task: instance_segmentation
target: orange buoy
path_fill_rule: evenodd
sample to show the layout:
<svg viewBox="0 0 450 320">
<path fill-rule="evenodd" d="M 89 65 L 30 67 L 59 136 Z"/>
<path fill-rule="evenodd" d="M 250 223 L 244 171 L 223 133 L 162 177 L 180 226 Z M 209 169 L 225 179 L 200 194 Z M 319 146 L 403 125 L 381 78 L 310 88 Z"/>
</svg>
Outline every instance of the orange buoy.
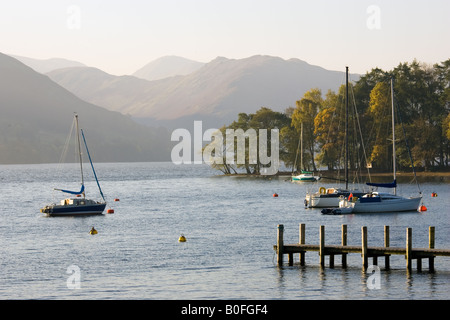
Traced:
<svg viewBox="0 0 450 320">
<path fill-rule="evenodd" d="M 433 192 L 431 195 L 431 197 L 437 197 L 437 193 Z"/>
<path fill-rule="evenodd" d="M 275 193 L 274 192 L 273 197 L 278 197 L 278 195 L 279 194 Z"/>
<path fill-rule="evenodd" d="M 110 214 L 114 213 L 114 210 L 113 209 L 109 209 L 108 208 L 107 213 Z"/>
<path fill-rule="evenodd" d="M 120 201 L 120 199 L 116 198 L 113 200 L 116 202 Z"/>
<path fill-rule="evenodd" d="M 420 212 L 424 212 L 427 211 L 427 207 L 423 205 L 421 206 L 420 206 L 419 210 Z"/>
</svg>

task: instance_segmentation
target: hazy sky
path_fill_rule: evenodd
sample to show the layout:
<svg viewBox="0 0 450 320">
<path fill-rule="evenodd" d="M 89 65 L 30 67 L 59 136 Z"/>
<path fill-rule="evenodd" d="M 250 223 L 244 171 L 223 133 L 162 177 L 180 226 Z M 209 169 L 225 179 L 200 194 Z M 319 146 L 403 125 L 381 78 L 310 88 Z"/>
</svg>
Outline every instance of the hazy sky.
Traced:
<svg viewBox="0 0 450 320">
<path fill-rule="evenodd" d="M 167 55 L 176 55 L 207 63 L 218 56 L 240 59 L 258 54 L 278 56 L 285 59 L 296 58 L 333 70 L 344 70 L 347 64 L 352 72 L 364 73 L 377 66 L 389 71 L 401 62 L 409 62 L 416 58 L 421 62 L 432 63 L 444 61 L 450 57 L 450 0 L 429 0 L 425 1 L 407 0 L 317 0 L 313 1 L 293 0 L 98 0 L 1 0 L 0 5 L 0 52 L 41 59 L 56 57 L 78 61 L 116 75 L 130 74 L 154 59 Z"/>
</svg>

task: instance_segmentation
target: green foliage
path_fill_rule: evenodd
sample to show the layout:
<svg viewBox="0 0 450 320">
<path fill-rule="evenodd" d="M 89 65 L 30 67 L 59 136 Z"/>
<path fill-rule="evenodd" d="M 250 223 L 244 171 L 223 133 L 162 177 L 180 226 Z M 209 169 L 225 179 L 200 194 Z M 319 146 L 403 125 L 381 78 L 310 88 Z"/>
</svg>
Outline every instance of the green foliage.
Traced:
<svg viewBox="0 0 450 320">
<path fill-rule="evenodd" d="M 259 141 L 259 129 L 267 129 L 269 132 L 273 129 L 277 129 L 281 131 L 280 136 L 282 136 L 290 124 L 291 120 L 285 113 L 277 112 L 265 107 L 263 107 L 253 114 L 239 113 L 238 120 L 229 125 L 220 129 L 222 136 L 225 136 L 227 129 L 242 130 L 245 132 L 250 129 L 254 129 Z M 237 148 L 237 138 L 235 137 L 233 146 L 228 146 L 231 150 L 227 150 L 227 145 L 221 141 L 221 146 L 223 146 L 224 150 L 222 150 L 223 160 L 222 164 L 213 163 L 212 167 L 223 172 L 225 174 L 237 173 L 237 169 L 245 169 L 247 174 L 259 174 L 263 166 L 258 159 L 257 163 L 251 163 L 250 158 L 249 141 L 249 137 L 245 137 L 245 163 L 240 163 L 236 158 L 238 154 L 234 153 L 234 164 L 227 163 L 226 159 L 227 153 L 234 152 Z M 269 136 L 267 147 L 268 153 L 272 152 Z M 213 141 L 202 149 L 204 150 L 209 146 L 213 146 L 216 141 Z M 259 155 L 258 150 L 254 153 Z"/>
<path fill-rule="evenodd" d="M 355 84 L 349 84 L 350 91 L 349 112 L 349 145 L 350 153 L 349 164 L 352 169 L 364 167 L 364 150 L 367 157 L 367 162 L 372 164 L 373 168 L 386 171 L 392 168 L 391 111 L 390 79 L 394 78 L 396 117 L 397 163 L 400 169 L 407 169 L 411 167 L 411 156 L 415 167 L 420 167 L 425 170 L 448 169 L 450 162 L 450 59 L 431 66 L 414 61 L 410 63 L 401 63 L 391 71 L 387 72 L 377 68 L 365 74 Z M 298 151 L 301 127 L 303 122 L 303 169 L 312 170 L 325 166 L 330 170 L 343 168 L 345 134 L 345 84 L 339 88 L 338 94 L 329 90 L 323 99 L 320 89 L 312 89 L 296 102 L 296 108 L 288 107 L 284 113 L 272 111 L 268 108 L 262 108 L 254 114 L 240 113 L 238 119 L 227 128 L 248 130 L 248 128 L 261 129 L 279 128 L 280 132 L 280 159 L 286 166 L 300 169 L 299 156 L 295 162 Z M 246 165 L 247 172 L 259 172 L 258 165 Z"/>
</svg>

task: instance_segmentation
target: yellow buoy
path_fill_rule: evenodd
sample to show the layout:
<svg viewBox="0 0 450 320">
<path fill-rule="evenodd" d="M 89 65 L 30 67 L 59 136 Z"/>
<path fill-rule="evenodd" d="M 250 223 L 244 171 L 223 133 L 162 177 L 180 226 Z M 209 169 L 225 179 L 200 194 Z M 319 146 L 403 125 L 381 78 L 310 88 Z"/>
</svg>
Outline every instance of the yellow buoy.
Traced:
<svg viewBox="0 0 450 320">
<path fill-rule="evenodd" d="M 186 242 L 186 239 L 184 235 L 181 235 L 178 240 L 180 242 Z"/>
<path fill-rule="evenodd" d="M 96 229 L 93 227 L 92 228 L 90 231 L 90 234 L 93 235 L 97 234 L 98 233 Z"/>
</svg>

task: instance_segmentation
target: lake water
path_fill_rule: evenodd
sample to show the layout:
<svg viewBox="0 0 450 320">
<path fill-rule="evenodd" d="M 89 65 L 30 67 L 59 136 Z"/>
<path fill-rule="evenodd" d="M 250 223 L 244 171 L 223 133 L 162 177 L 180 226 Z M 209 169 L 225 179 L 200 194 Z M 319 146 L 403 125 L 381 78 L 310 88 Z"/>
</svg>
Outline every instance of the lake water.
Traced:
<svg viewBox="0 0 450 320">
<path fill-rule="evenodd" d="M 264 300 L 279 299 L 450 299 L 450 258 L 438 256 L 435 260 L 436 273 L 428 273 L 428 261 L 424 259 L 422 272 L 417 272 L 415 262 L 411 273 L 406 272 L 404 256 L 391 256 L 391 271 L 384 271 L 384 259 L 380 259 L 379 289 L 369 289 L 367 285 L 369 275 L 361 271 L 361 256 L 349 253 L 347 270 L 340 267 L 340 257 L 335 257 L 335 268 L 320 268 L 318 253 L 307 252 L 305 267 L 298 266 L 298 256 L 293 266 L 278 267 L 273 246 L 276 242 L 277 224 L 284 224 L 285 244 L 298 242 L 298 223 L 306 223 L 306 243 L 317 244 L 319 240 L 319 225 L 326 225 L 326 244 L 340 244 L 341 224 L 348 224 L 348 245 L 360 245 L 360 228 L 367 225 L 369 246 L 383 245 L 383 225 L 390 225 L 391 246 L 405 246 L 406 228 L 413 227 L 413 247 L 428 247 L 428 226 L 436 226 L 436 248 L 450 249 L 450 209 L 449 184 L 444 182 L 423 182 L 421 186 L 428 212 L 331 216 L 322 215 L 319 209 L 305 209 L 303 202 L 307 187 L 333 186 L 333 183 L 297 184 L 278 178 L 223 177 L 206 165 L 174 165 L 170 163 L 113 163 L 96 165 L 97 173 L 109 205 L 116 213 L 90 217 L 47 217 L 38 211 L 43 205 L 61 200 L 65 195 L 52 191 L 53 187 L 79 189 L 78 168 L 75 164 L 16 165 L 0 166 L 0 299 L 187 299 L 191 300 L 240 299 Z M 98 198 L 98 191 L 92 176 L 86 176 L 87 197 Z M 417 190 L 416 184 L 400 184 L 399 193 L 412 196 Z M 188 239 L 184 244 L 177 241 L 181 233 Z M 92 226 L 98 230 L 98 235 L 89 235 Z M 437 192 L 438 197 L 432 199 L 431 192 Z M 272 196 L 276 191 L 278 198 Z"/>
</svg>

